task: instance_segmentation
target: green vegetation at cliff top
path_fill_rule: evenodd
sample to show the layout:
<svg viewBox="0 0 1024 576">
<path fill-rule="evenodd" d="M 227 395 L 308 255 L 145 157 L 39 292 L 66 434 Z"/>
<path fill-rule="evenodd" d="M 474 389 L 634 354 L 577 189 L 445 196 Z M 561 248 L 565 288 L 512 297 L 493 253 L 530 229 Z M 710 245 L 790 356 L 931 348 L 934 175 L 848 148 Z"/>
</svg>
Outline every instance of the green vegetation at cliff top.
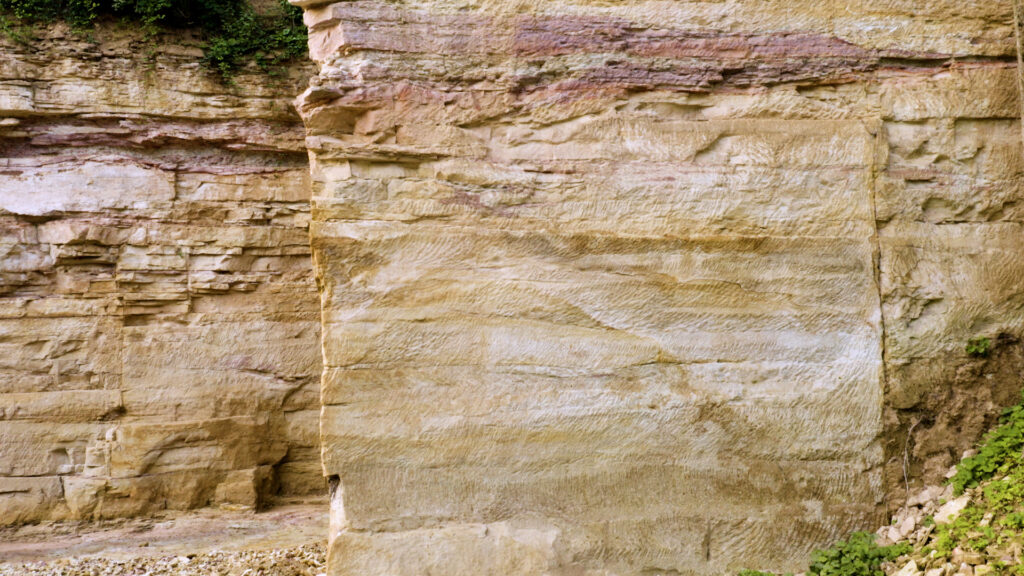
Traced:
<svg viewBox="0 0 1024 576">
<path fill-rule="evenodd" d="M 227 79 L 245 65 L 253 63 L 268 71 L 290 60 L 302 57 L 306 52 L 307 33 L 301 19 L 301 10 L 288 4 L 287 0 L 278 0 L 271 9 L 258 12 L 248 0 L 0 0 L 0 30 L 12 31 L 16 25 L 45 25 L 64 21 L 77 30 L 86 30 L 102 17 L 113 17 L 140 24 L 146 30 L 152 32 L 177 28 L 196 28 L 202 31 L 204 38 L 204 63 Z"/>
</svg>

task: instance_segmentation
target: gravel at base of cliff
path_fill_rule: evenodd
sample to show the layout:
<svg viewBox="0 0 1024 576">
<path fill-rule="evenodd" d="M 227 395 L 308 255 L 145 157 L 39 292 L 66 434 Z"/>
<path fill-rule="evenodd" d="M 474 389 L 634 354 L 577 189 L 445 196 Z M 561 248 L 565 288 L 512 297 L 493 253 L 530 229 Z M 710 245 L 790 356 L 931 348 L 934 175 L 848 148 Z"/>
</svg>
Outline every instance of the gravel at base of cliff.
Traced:
<svg viewBox="0 0 1024 576">
<path fill-rule="evenodd" d="M 215 551 L 201 554 L 110 560 L 96 557 L 63 559 L 49 562 L 34 562 L 15 565 L 0 565 L 0 576 L 27 576 L 31 575 L 64 576 L 158 576 L 163 575 L 192 576 L 317 576 L 325 572 L 326 548 L 324 544 L 310 544 L 292 548 L 268 550 L 250 550 L 233 552 Z"/>
</svg>

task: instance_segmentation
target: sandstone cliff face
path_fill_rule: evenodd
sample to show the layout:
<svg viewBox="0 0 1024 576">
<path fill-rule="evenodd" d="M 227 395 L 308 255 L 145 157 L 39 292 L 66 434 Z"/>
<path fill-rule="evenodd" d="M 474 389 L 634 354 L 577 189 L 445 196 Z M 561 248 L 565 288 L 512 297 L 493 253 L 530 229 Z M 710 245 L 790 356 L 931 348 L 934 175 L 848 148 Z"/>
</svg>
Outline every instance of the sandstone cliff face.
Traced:
<svg viewBox="0 0 1024 576">
<path fill-rule="evenodd" d="M 265 76 L 239 77 L 229 88 L 199 67 L 200 50 L 161 41 L 158 50 L 135 34 L 103 28 L 95 44 L 56 29 L 30 49 L 4 40 L 0 49 L 0 524 L 50 519 L 107 517 L 218 503 L 253 505 L 277 488 L 289 495 L 323 490 L 316 431 L 320 366 L 318 304 L 308 256 L 309 180 L 301 124 L 288 104 L 309 71 L 303 65 L 272 84 Z"/>
<path fill-rule="evenodd" d="M 314 261 L 322 298 L 324 362 L 322 436 L 325 469 L 333 477 L 331 574 L 616 574 L 713 573 L 748 566 L 796 570 L 811 549 L 882 518 L 884 500 L 902 495 L 904 447 L 914 474 L 938 470 L 979 425 L 940 404 L 984 385 L 979 413 L 1007 400 L 993 364 L 965 359 L 963 344 L 977 334 L 1021 333 L 1023 277 L 1020 113 L 1011 2 L 854 0 L 849 2 L 433 0 L 292 1 L 307 8 L 312 55 L 322 69 L 299 101 L 312 155 Z M 1008 361 L 1020 362 L 1009 336 L 1001 342 Z"/>
</svg>

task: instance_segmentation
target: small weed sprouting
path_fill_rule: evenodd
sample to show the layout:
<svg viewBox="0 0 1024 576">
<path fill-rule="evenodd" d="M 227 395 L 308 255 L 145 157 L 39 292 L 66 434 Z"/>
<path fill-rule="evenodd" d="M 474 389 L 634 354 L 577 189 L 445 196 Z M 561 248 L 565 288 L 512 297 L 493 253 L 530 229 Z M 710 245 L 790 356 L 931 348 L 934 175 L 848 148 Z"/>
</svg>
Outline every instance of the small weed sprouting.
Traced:
<svg viewBox="0 0 1024 576">
<path fill-rule="evenodd" d="M 0 12 L 0 34 L 23 46 L 30 46 L 34 39 L 31 29 L 17 21 L 13 20 Z"/>
<path fill-rule="evenodd" d="M 992 341 L 986 337 L 976 337 L 968 340 L 965 350 L 968 355 L 974 357 L 988 357 L 992 348 Z"/>
</svg>

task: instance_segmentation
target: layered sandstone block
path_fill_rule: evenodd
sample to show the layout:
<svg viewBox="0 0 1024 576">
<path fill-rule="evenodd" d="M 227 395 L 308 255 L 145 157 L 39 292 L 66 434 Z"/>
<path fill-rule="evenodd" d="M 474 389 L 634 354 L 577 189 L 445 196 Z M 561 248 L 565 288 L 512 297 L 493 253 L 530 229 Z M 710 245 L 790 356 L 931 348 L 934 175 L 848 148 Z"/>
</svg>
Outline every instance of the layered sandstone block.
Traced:
<svg viewBox="0 0 1024 576">
<path fill-rule="evenodd" d="M 810 550 L 880 519 L 886 494 L 895 495 L 908 422 L 935 414 L 926 391 L 946 389 L 965 358 L 962 345 L 971 335 L 1021 332 L 1024 269 L 1019 108 L 1010 2 L 785 2 L 449 0 L 297 1 L 306 8 L 312 54 L 322 69 L 299 101 L 313 158 L 313 251 L 322 300 L 324 362 L 322 435 L 324 466 L 333 479 L 331 574 L 606 574 L 715 573 L 747 567 L 799 570 Z M 936 442 L 949 454 L 969 438 Z"/>
<path fill-rule="evenodd" d="M 201 68 L 196 47 L 140 42 L 140 35 L 104 27 L 94 42 L 56 29 L 30 48 L 5 40 L 0 47 L 0 435 L 0 524 L 63 518 L 97 518 L 219 503 L 253 505 L 271 493 L 302 494 L 323 489 L 318 450 L 319 314 L 309 255 L 309 178 L 301 124 L 288 105 L 307 71 L 304 66 L 273 82 L 263 75 L 239 77 L 228 87 Z"/>
<path fill-rule="evenodd" d="M 895 448 L 888 475 L 897 484 L 903 476 L 903 450 L 910 445 L 910 473 L 933 483 L 941 481 L 944 467 L 955 464 L 964 450 L 971 448 L 1001 406 L 1019 401 L 1023 368 L 1018 339 L 1024 331 L 1024 225 L 1020 108 L 1015 66 L 993 64 L 952 66 L 948 71 L 908 76 L 882 86 L 881 101 L 886 115 L 883 136 L 886 169 L 875 180 L 880 248 L 880 287 L 882 291 L 887 372 L 888 442 Z M 964 346 L 968 339 L 984 334 L 996 342 L 992 357 L 979 366 L 965 359 Z"/>
</svg>

